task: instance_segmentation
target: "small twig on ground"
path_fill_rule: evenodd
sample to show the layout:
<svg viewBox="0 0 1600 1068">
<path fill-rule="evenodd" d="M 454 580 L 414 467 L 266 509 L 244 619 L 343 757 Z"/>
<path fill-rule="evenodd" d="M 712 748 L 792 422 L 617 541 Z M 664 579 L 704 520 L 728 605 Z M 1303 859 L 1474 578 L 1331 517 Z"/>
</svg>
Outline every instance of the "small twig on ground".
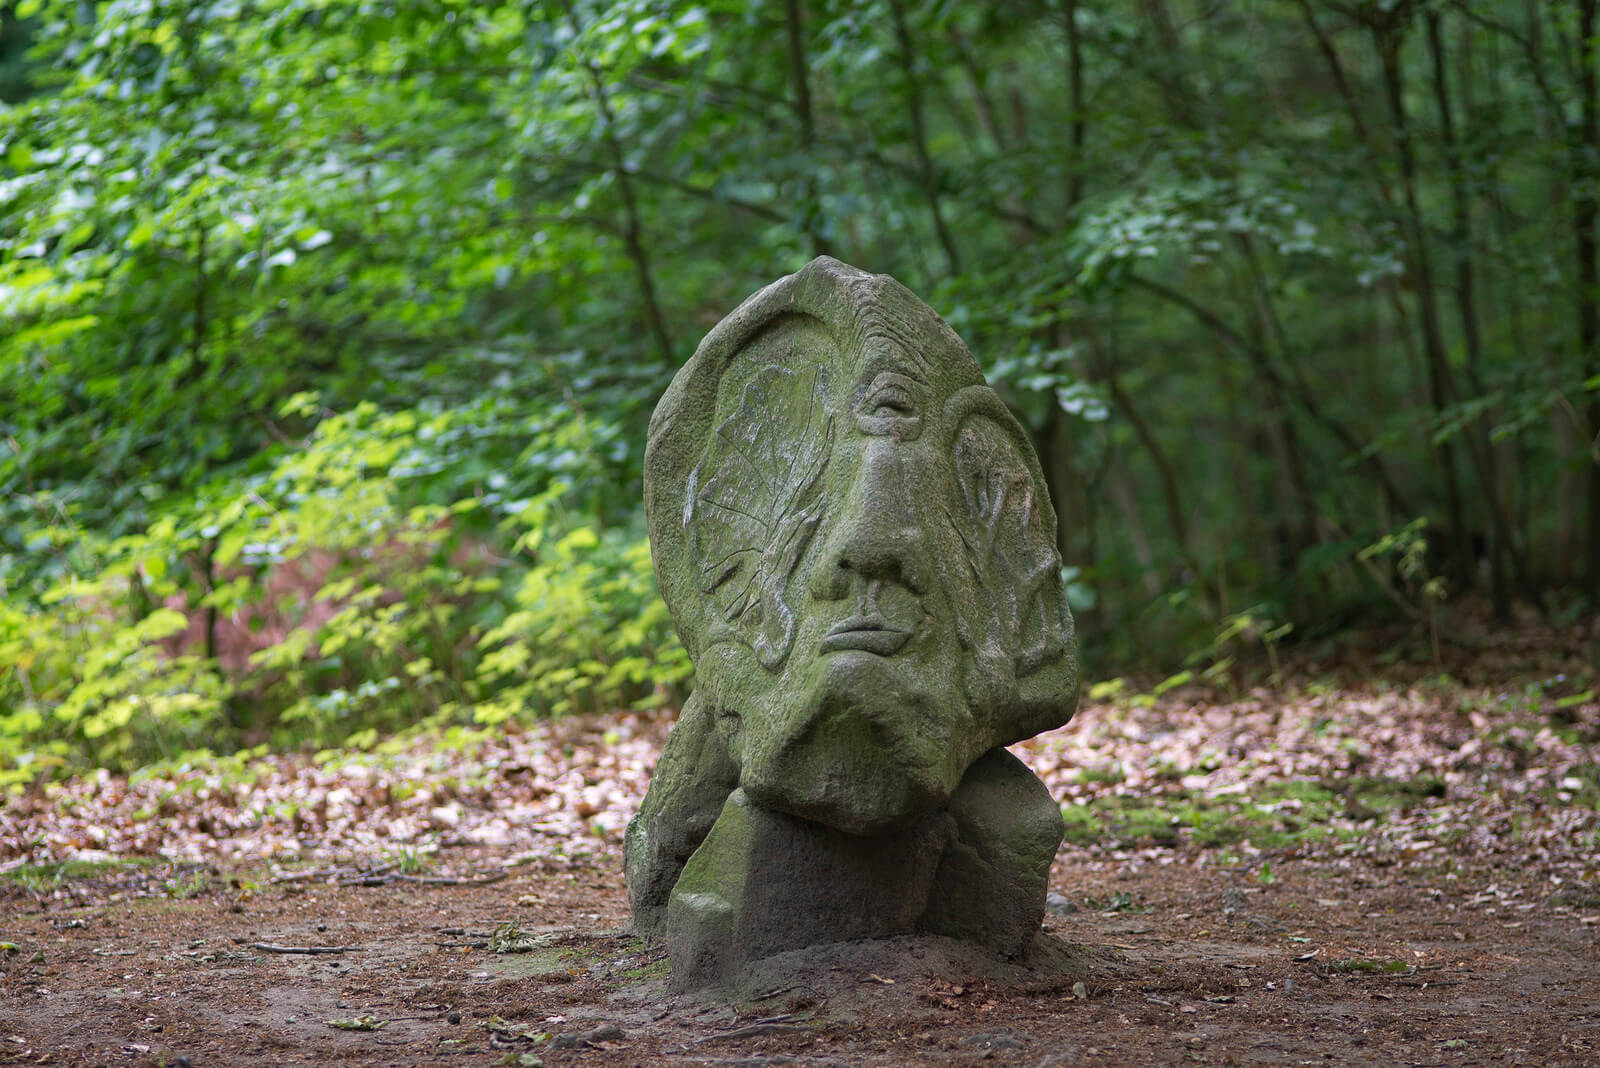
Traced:
<svg viewBox="0 0 1600 1068">
<path fill-rule="evenodd" d="M 272 953 L 305 955 L 338 954 L 355 951 L 359 951 L 360 947 L 306 946 L 289 946 L 260 942 L 248 943 L 248 948 L 258 951 Z"/>
<path fill-rule="evenodd" d="M 800 984 L 788 984 L 790 985 L 773 988 L 767 991 L 756 994 L 752 1001 L 758 1002 L 771 999 L 776 997 L 781 994 L 794 990 L 801 989 Z"/>
<path fill-rule="evenodd" d="M 427 885 L 485 885 L 499 882 L 510 877 L 508 872 L 481 874 L 462 878 L 401 875 L 395 877 L 397 881 L 417 883 Z"/>
<path fill-rule="evenodd" d="M 373 887 L 389 885 L 399 882 L 427 885 L 452 886 L 475 886 L 496 883 L 509 877 L 509 871 L 465 877 L 430 876 L 419 876 L 394 873 L 380 875 L 366 874 L 351 878 L 341 879 L 337 885 L 346 887 L 351 886 Z"/>
<path fill-rule="evenodd" d="M 695 1040 L 695 1045 L 726 1041 L 734 1041 L 767 1035 L 809 1034 L 810 1028 L 799 1026 L 774 1023 L 759 1023 L 731 1031 L 703 1037 Z"/>
<path fill-rule="evenodd" d="M 283 873 L 274 876 L 271 881 L 275 883 L 283 883 L 307 881 L 326 878 L 375 878 L 391 870 L 394 865 L 386 863 L 373 868 L 365 870 L 347 867 L 325 868 Z"/>
</svg>

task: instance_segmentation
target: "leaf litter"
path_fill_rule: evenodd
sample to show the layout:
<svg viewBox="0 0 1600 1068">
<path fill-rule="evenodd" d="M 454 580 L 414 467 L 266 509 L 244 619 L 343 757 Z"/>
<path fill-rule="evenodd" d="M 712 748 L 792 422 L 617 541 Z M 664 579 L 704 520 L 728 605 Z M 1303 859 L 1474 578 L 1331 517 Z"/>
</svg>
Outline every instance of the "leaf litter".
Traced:
<svg viewBox="0 0 1600 1068">
<path fill-rule="evenodd" d="M 1251 693 L 1231 699 L 1180 689 L 1156 701 L 1088 701 L 1070 725 L 1015 747 L 1079 824 L 1053 869 L 1047 933 L 1091 951 L 1094 973 L 1022 995 L 958 973 L 931 977 L 879 964 L 858 974 L 859 1006 L 791 984 L 742 1016 L 658 998 L 626 1014 L 615 998 L 666 973 L 662 951 L 615 932 L 627 912 L 619 873 L 621 833 L 644 791 L 672 717 L 628 713 L 409 742 L 387 752 L 268 756 L 66 781 L 9 798 L 0 819 L 0 896 L 23 907 L 4 937 L 19 950 L 0 958 L 0 1030 L 21 1039 L 13 1053 L 84 1064 L 135 1046 L 153 1064 L 202 1051 L 229 1063 L 282 1063 L 285 1049 L 315 1050 L 346 1022 L 383 1029 L 350 1032 L 344 1058 L 505 1053 L 500 1043 L 521 1042 L 601 1064 L 698 1058 L 708 1034 L 749 1060 L 914 1064 L 987 1050 L 1052 1050 L 1113 1063 L 1309 1058 L 1426 1060 L 1444 1050 L 1528 1063 L 1582 1063 L 1600 1051 L 1600 1030 L 1584 993 L 1600 980 L 1600 883 L 1596 870 L 1600 706 L 1562 700 L 1548 687 L 1422 682 Z M 111 901 L 163 896 L 190 913 L 139 913 Z M 532 960 L 559 944 L 562 962 Z M 230 938 L 256 954 L 220 951 Z"/>
<path fill-rule="evenodd" d="M 1319 692 L 1311 686 L 1287 695 L 1260 690 L 1235 700 L 1170 695 L 1153 703 L 1086 702 L 1071 723 L 1011 748 L 1040 775 L 1069 816 L 1095 816 L 1067 849 L 1121 867 L 1253 856 L 1290 841 L 1294 855 L 1515 862 L 1560 877 L 1581 878 L 1592 866 L 1600 811 L 1600 701 L 1564 707 L 1557 725 L 1538 701 L 1513 688 L 1417 686 Z M 419 737 L 392 753 L 290 754 L 177 765 L 120 777 L 104 771 L 9 796 L 0 812 L 0 874 L 26 866 L 157 858 L 173 864 L 273 863 L 277 878 L 320 877 L 370 885 L 495 877 L 519 863 L 614 854 L 647 785 L 671 716 L 630 713 L 475 732 L 444 746 L 438 737 Z M 491 870 L 451 870 L 439 857 L 469 845 L 498 856 Z"/>
</svg>

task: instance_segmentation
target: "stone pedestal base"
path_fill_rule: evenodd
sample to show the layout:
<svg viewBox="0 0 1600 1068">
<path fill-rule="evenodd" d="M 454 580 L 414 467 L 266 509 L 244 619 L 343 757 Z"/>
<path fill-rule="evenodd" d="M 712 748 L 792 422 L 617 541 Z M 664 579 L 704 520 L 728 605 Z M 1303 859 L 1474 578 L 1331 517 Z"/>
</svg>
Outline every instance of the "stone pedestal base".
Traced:
<svg viewBox="0 0 1600 1068">
<path fill-rule="evenodd" d="M 825 943 L 919 932 L 944 935 L 978 943 L 1004 956 L 1019 957 L 1030 943 L 1042 920 L 1049 867 L 1062 837 L 1061 813 L 1041 782 L 1008 752 L 997 748 L 972 765 L 950 802 L 900 831 L 872 837 L 856 836 L 752 804 L 741 789 L 732 793 L 705 839 L 686 864 L 669 897 L 664 927 L 676 990 L 730 983 L 744 964 L 787 951 Z"/>
</svg>

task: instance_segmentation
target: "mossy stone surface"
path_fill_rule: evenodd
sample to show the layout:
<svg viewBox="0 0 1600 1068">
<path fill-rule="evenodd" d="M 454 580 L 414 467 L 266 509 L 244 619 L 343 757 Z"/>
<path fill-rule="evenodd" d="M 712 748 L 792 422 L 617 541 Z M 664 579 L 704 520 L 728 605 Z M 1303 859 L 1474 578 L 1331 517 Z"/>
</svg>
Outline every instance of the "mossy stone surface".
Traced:
<svg viewBox="0 0 1600 1068">
<path fill-rule="evenodd" d="M 947 323 L 896 281 L 822 258 L 755 294 L 713 329 L 670 386 L 652 418 L 645 464 L 646 504 L 658 581 L 696 670 L 695 686 L 626 843 L 629 890 L 639 931 L 667 935 L 676 971 L 713 974 L 681 956 L 715 945 L 718 959 L 750 958 L 819 941 L 938 927 L 1010 945 L 1032 898 L 1044 833 L 1027 769 L 985 754 L 1068 720 L 1078 699 L 1076 644 L 1062 584 L 1053 510 L 1030 442 Z M 941 879 L 953 893 L 977 879 L 993 891 L 998 871 L 1017 886 L 970 906 L 1014 917 L 1003 923 L 959 920 L 955 907 L 931 908 Z M 870 890 L 882 899 L 835 923 L 828 909 L 799 909 L 800 900 L 855 901 Z M 888 855 L 926 875 L 925 885 L 886 873 L 876 859 Z M 815 877 L 785 861 L 802 855 L 830 867 Z M 991 795 L 1021 806 L 1009 816 Z"/>
</svg>

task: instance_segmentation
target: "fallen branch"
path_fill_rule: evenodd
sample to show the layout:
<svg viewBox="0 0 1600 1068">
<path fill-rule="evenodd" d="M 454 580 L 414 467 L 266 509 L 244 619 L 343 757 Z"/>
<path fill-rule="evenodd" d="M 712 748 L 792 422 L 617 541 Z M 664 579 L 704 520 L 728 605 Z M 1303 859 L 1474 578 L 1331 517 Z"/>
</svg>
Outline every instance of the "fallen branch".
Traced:
<svg viewBox="0 0 1600 1068">
<path fill-rule="evenodd" d="M 1393 985 L 1422 988 L 1427 987 L 1438 987 L 1460 985 L 1460 980 L 1447 980 L 1395 980 Z"/>
<path fill-rule="evenodd" d="M 807 1034 L 812 1029 L 801 1026 L 772 1023 L 761 1023 L 718 1034 L 703 1037 L 695 1040 L 695 1044 L 740 1040 L 767 1035 Z"/>
<path fill-rule="evenodd" d="M 499 882 L 509 878 L 510 872 L 500 872 L 498 873 L 480 874 L 469 877 L 458 878 L 454 877 L 430 877 L 403 875 L 395 876 L 396 881 L 417 883 L 427 885 L 485 885 Z"/>
<path fill-rule="evenodd" d="M 510 877 L 509 871 L 467 877 L 421 876 L 392 873 L 380 875 L 375 874 L 340 880 L 337 885 L 344 887 L 356 886 L 371 887 L 390 885 L 396 883 L 408 883 L 424 885 L 451 886 L 475 886 L 496 883 Z"/>
<path fill-rule="evenodd" d="M 274 876 L 271 881 L 276 884 L 306 881 L 318 879 L 349 878 L 360 877 L 367 878 L 376 877 L 388 871 L 393 865 L 385 864 L 365 871 L 349 867 L 340 867 L 304 870 L 295 872 L 280 873 Z"/>
<path fill-rule="evenodd" d="M 304 946 L 290 946 L 259 942 L 248 944 L 248 948 L 263 952 L 283 954 L 311 955 L 330 954 L 339 954 L 355 951 L 359 951 L 360 947 Z"/>
</svg>

